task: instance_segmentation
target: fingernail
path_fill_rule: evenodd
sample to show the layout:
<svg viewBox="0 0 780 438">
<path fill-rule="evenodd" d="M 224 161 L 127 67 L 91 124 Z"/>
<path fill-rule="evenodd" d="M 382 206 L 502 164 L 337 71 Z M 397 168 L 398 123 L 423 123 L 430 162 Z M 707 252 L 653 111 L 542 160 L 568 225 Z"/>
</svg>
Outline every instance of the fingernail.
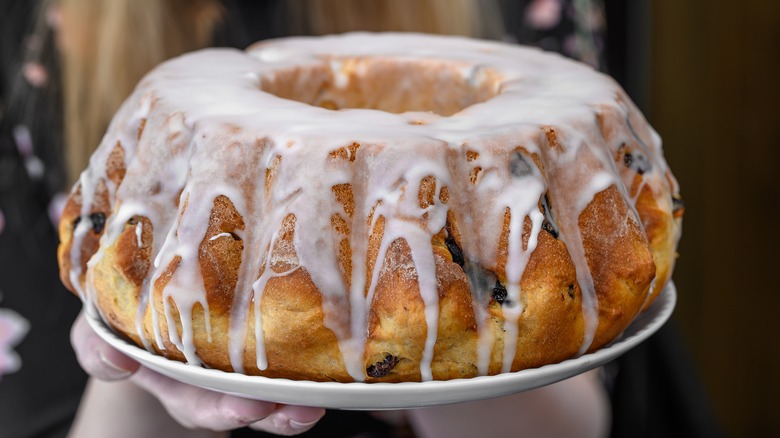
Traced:
<svg viewBox="0 0 780 438">
<path fill-rule="evenodd" d="M 295 430 L 298 431 L 302 431 L 310 429 L 313 426 L 320 420 L 318 419 L 313 421 L 307 422 L 300 422 L 291 419 L 289 422 L 290 427 Z"/>
<path fill-rule="evenodd" d="M 125 369 L 114 363 L 107 358 L 102 351 L 99 353 L 100 361 L 112 371 L 112 377 L 116 379 L 120 379 L 128 377 L 132 374 L 132 371 Z"/>
</svg>

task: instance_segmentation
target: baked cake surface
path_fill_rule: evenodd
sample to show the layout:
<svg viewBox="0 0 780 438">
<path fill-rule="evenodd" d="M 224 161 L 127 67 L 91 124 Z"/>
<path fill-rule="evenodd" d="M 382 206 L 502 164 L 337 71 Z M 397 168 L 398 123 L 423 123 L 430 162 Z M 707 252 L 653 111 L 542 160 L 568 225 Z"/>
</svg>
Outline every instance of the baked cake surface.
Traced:
<svg viewBox="0 0 780 438">
<path fill-rule="evenodd" d="M 557 362 L 600 348 L 617 337 L 662 290 L 672 272 L 682 213 L 678 186 L 662 155 L 660 139 L 615 81 L 579 63 L 533 49 L 465 38 L 404 34 L 350 34 L 280 39 L 254 45 L 245 52 L 213 48 L 166 61 L 143 79 L 115 116 L 105 136 L 72 191 L 61 220 L 59 259 L 63 282 L 111 327 L 142 347 L 172 359 L 246 374 L 325 381 L 421 381 L 503 373 Z"/>
</svg>

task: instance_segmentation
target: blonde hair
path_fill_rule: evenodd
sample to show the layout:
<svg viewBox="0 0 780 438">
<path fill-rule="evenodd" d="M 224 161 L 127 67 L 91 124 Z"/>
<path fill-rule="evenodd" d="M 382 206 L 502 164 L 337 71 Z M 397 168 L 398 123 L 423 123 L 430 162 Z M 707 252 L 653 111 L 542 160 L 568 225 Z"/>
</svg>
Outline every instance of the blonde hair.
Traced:
<svg viewBox="0 0 780 438">
<path fill-rule="evenodd" d="M 70 182 L 74 181 L 88 161 L 90 155 L 99 142 L 114 113 L 144 74 L 157 64 L 173 56 L 210 45 L 215 28 L 222 14 L 221 4 L 215 0 L 57 0 L 62 18 L 58 39 L 63 58 L 63 97 L 66 171 Z M 500 38 L 503 32 L 497 0 L 287 0 L 290 33 L 325 34 L 359 30 L 378 31 L 407 31 L 462 35 L 486 38 Z"/>
<path fill-rule="evenodd" d="M 289 0 L 292 14 L 293 30 L 297 32 L 317 35 L 355 31 L 387 31 L 418 32 L 457 35 L 485 38 L 498 39 L 503 36 L 503 28 L 498 3 L 494 0 Z"/>
<path fill-rule="evenodd" d="M 209 45 L 221 8 L 217 0 L 60 0 L 58 4 L 61 16 L 58 40 L 62 55 L 63 105 L 64 114 L 65 158 L 69 180 L 73 181 L 85 166 L 92 152 L 99 142 L 114 113 L 144 74 L 157 64 L 171 57 Z"/>
</svg>

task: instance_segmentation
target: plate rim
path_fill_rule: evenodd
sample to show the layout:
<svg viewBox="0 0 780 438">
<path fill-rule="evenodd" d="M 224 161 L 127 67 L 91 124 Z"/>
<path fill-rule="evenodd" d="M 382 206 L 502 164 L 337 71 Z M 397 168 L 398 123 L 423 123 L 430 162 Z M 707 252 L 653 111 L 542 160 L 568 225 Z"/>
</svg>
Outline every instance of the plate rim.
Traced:
<svg viewBox="0 0 780 438">
<path fill-rule="evenodd" d="M 648 309 L 638 315 L 616 341 L 592 353 L 535 368 L 489 376 L 420 382 L 380 383 L 350 382 L 322 382 L 253 376 L 194 366 L 153 354 L 119 337 L 96 315 L 85 312 L 88 323 L 101 338 L 115 348 L 155 371 L 176 380 L 211 390 L 247 398 L 281 403 L 349 410 L 380 410 L 413 408 L 473 401 L 501 396 L 533 389 L 560 381 L 595 368 L 615 359 L 641 343 L 662 327 L 673 313 L 677 298 L 676 286 L 670 281 Z"/>
</svg>

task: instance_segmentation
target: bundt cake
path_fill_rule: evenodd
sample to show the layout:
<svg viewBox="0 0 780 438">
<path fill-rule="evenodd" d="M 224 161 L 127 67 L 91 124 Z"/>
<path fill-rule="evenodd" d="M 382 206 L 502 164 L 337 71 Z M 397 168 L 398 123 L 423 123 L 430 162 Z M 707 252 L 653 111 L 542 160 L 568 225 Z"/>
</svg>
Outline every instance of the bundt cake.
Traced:
<svg viewBox="0 0 780 438">
<path fill-rule="evenodd" d="M 599 349 L 615 339 L 664 288 L 674 265 L 682 211 L 677 184 L 662 155 L 660 139 L 622 89 L 612 79 L 584 65 L 535 49 L 463 38 L 406 34 L 348 34 L 336 36 L 287 38 L 256 44 L 245 52 L 228 49 L 203 50 L 168 61 L 146 76 L 119 110 L 91 161 L 73 188 L 61 219 L 59 258 L 63 282 L 118 333 L 146 349 L 171 359 L 231 372 L 303 380 L 384 382 L 442 380 L 510 372 L 557 362 Z"/>
</svg>

